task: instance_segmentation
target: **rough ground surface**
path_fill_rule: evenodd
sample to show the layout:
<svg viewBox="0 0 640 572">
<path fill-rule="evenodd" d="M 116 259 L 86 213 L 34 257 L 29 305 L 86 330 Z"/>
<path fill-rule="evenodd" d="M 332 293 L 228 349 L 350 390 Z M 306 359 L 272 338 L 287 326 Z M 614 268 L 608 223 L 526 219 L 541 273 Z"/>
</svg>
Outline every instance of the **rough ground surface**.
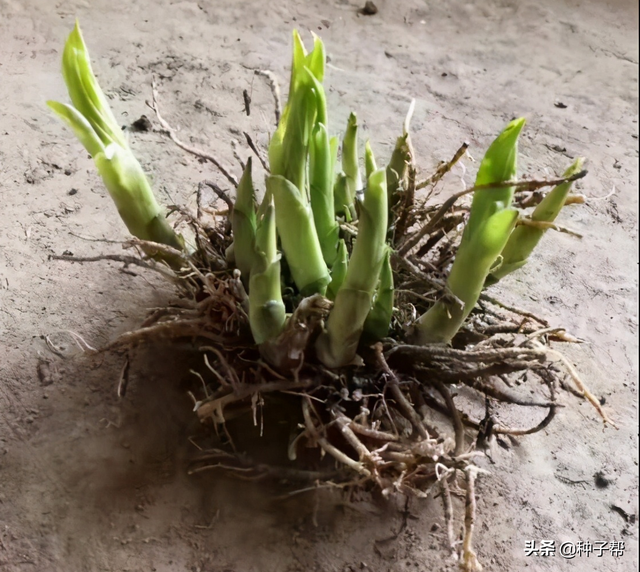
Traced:
<svg viewBox="0 0 640 572">
<path fill-rule="evenodd" d="M 123 240 L 125 233 L 83 149 L 44 107 L 45 98 L 66 99 L 59 68 L 62 44 L 76 16 L 81 20 L 97 72 L 123 125 L 146 113 L 152 75 L 158 78 L 163 113 L 187 141 L 218 155 L 225 164 L 234 165 L 233 142 L 246 157 L 241 130 L 247 129 L 262 146 L 273 126 L 271 98 L 266 85 L 251 70 L 265 67 L 285 78 L 292 27 L 320 32 L 332 57 L 328 78 L 335 131 L 352 108 L 357 110 L 379 156 L 388 157 L 411 97 L 418 99 L 412 132 L 424 173 L 468 139 L 477 157 L 508 119 L 521 114 L 530 120 L 522 144 L 522 172 L 531 176 L 558 173 L 578 154 L 588 157 L 590 174 L 581 191 L 597 199 L 564 213 L 562 223 L 584 235 L 582 241 L 561 233 L 548 236 L 527 269 L 497 287 L 496 295 L 541 314 L 586 341 L 565 350 L 621 428 L 604 430 L 591 406 L 570 395 L 562 398 L 566 406 L 546 432 L 494 447 L 492 459 L 481 462 L 492 473 L 479 482 L 478 552 L 488 571 L 629 571 L 637 568 L 637 294 L 638 56 L 638 5 L 632 1 L 481 0 L 438 2 L 376 0 L 378 15 L 361 16 L 352 2 L 238 2 L 0 0 L 0 197 L 0 570 L 5 571 L 192 571 L 213 572 L 451 570 L 439 500 L 411 501 L 405 528 L 397 508 L 325 492 L 278 501 L 257 485 L 185 475 L 190 419 L 188 398 L 179 390 L 181 358 L 161 349 L 139 358 L 128 397 L 118 401 L 114 392 L 123 359 L 118 354 L 89 359 L 80 356 L 64 332 L 72 329 L 96 347 L 134 326 L 172 291 L 150 273 L 126 272 L 110 262 L 80 265 L 48 260 L 50 254 L 92 255 L 120 251 L 119 245 L 87 239 Z M 162 134 L 133 134 L 133 144 L 163 200 L 193 206 L 195 185 L 205 177 L 225 183 L 212 167 L 179 150 Z M 624 556 L 525 557 L 525 540 L 625 541 Z M 470 182 L 478 164 L 465 160 L 466 174 L 457 168 L 444 190 Z M 242 90 L 252 95 L 252 116 L 243 115 Z M 65 357 L 52 354 L 42 337 L 47 335 Z"/>
</svg>

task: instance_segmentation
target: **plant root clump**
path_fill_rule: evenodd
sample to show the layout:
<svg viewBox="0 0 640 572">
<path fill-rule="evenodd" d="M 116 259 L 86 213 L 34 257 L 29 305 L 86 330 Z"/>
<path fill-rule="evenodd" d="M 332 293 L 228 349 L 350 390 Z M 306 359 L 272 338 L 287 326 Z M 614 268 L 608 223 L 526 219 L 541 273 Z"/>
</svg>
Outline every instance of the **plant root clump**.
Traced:
<svg viewBox="0 0 640 572">
<path fill-rule="evenodd" d="M 114 148 L 135 167 L 136 190 L 143 189 L 149 209 L 137 218 L 118 208 L 132 234 L 157 241 L 133 239 L 124 244 L 139 254 L 52 258 L 82 262 L 109 260 L 152 269 L 174 282 L 179 295 L 172 303 L 151 313 L 137 330 L 124 334 L 100 352 L 117 347 L 131 351 L 141 343 L 157 341 L 174 343 L 198 353 L 188 391 L 201 428 L 190 440 L 197 450 L 190 463 L 189 473 L 218 470 L 251 480 L 273 480 L 289 486 L 289 495 L 323 486 L 372 491 L 385 498 L 397 493 L 425 498 L 435 490 L 443 500 L 450 549 L 464 571 L 482 570 L 472 546 L 476 509 L 475 480 L 484 471 L 474 463 L 498 435 L 524 435 L 545 429 L 562 405 L 556 400 L 561 387 L 589 400 L 606 423 L 613 424 L 569 361 L 550 343 L 579 341 L 531 313 L 507 305 L 480 291 L 526 261 L 534 235 L 508 262 L 499 252 L 506 252 L 516 225 L 580 235 L 553 222 L 557 213 L 526 217 L 487 196 L 498 189 L 507 190 L 508 204 L 525 207 L 545 204 L 540 188 L 568 184 L 587 175 L 579 158 L 560 179 L 515 181 L 517 140 L 525 119 L 513 120 L 487 151 L 477 181 L 490 181 L 452 194 L 441 204 L 433 204 L 437 184 L 467 154 L 467 142 L 425 179 L 419 180 L 408 129 L 416 101 L 412 101 L 389 166 L 379 170 L 369 145 L 365 154 L 367 184 L 361 188 L 357 151 L 357 119 L 351 113 L 342 149 L 342 195 L 324 194 L 311 220 L 302 193 L 331 182 L 325 170 L 335 160 L 327 131 L 323 85 L 325 52 L 321 41 L 315 37 L 316 56 L 308 55 L 296 31 L 290 98 L 283 112 L 276 77 L 267 70 L 255 72 L 269 80 L 278 128 L 269 149 L 269 165 L 249 134 L 243 136 L 267 175 L 267 191 L 258 223 L 250 160 L 245 163 L 236 155 L 245 173 L 240 181 L 213 155 L 186 144 L 160 113 L 155 78 L 150 105 L 164 134 L 184 151 L 212 164 L 238 193 L 235 203 L 215 181 L 202 181 L 197 189 L 195 214 L 178 205 L 170 208 L 180 225 L 190 227 L 193 240 L 185 240 L 163 217 L 143 173 L 116 125 L 93 124 L 76 109 L 53 101 L 48 104 L 73 127 L 97 164 L 113 198 L 132 197 L 128 179 L 105 149 Z M 91 71 L 78 23 L 65 46 L 68 90 L 78 94 L 68 77 L 83 77 L 91 86 L 87 101 L 101 100 L 102 94 Z M 473 240 L 484 248 L 464 250 L 475 213 L 494 212 Z M 286 194 L 281 216 L 304 218 L 305 225 L 288 227 L 276 220 L 274 194 Z M 453 496 L 464 497 L 465 509 L 461 537 L 455 537 Z M 126 393 L 130 367 L 128 356 L 119 375 L 118 396 Z M 302 292 L 324 292 L 330 266 L 338 293 L 317 294 L 304 298 Z M 321 262 L 303 276 L 295 276 L 303 256 Z M 558 208 L 582 201 L 564 186 Z M 532 426 L 520 426 L 517 421 L 521 407 L 531 408 Z M 349 280 L 370 264 L 378 267 L 365 281 Z M 430 309 L 455 323 L 444 326 L 439 318 L 421 323 Z M 331 239 L 321 244 L 315 220 L 324 221 L 331 219 L 321 233 Z M 70 332 L 77 346 L 96 352 L 80 335 Z M 311 148 L 307 132 L 313 122 L 319 136 Z M 305 180 L 312 163 L 318 168 L 313 182 Z M 461 203 L 474 192 L 475 211 Z M 454 272 L 462 265 L 473 267 L 468 277 Z M 291 126 L 280 122 L 281 114 L 291 113 Z M 249 116 L 251 99 L 244 91 L 245 112 Z M 452 342 L 414 345 L 412 340 Z M 203 198 L 211 190 L 216 198 L 208 205 Z M 349 314 L 350 304 L 363 312 Z M 251 285 L 251 311 L 246 286 Z M 298 240 L 307 250 L 295 251 Z"/>
<path fill-rule="evenodd" d="M 407 237 L 396 237 L 395 244 L 403 244 L 392 257 L 397 299 L 389 337 L 372 345 L 360 344 L 360 363 L 339 369 L 327 369 L 304 350 L 290 354 L 285 368 L 280 368 L 254 345 L 249 325 L 247 295 L 238 271 L 226 265 L 225 252 L 232 240 L 227 213 L 200 205 L 203 185 L 211 186 L 227 208 L 232 204 L 222 189 L 206 181 L 198 190 L 198 215 L 173 207 L 194 230 L 198 250 L 182 271 L 176 272 L 152 260 L 153 252 L 169 248 L 135 239 L 124 245 L 144 251 L 144 258 L 110 255 L 107 259 L 154 268 L 175 281 L 180 294 L 173 303 L 152 313 L 137 330 L 122 335 L 106 348 L 132 348 L 144 342 L 188 342 L 200 355 L 201 371 L 192 370 L 194 382 L 189 392 L 202 428 L 190 441 L 198 448 L 190 463 L 189 473 L 219 470 L 244 479 L 274 481 L 288 486 L 288 495 L 324 487 L 367 490 L 386 496 L 396 493 L 423 498 L 436 491 L 443 500 L 452 553 L 464 570 L 482 570 L 471 545 L 475 508 L 474 480 L 482 471 L 473 463 L 499 435 L 526 435 L 546 428 L 562 405 L 557 402 L 559 388 L 567 388 L 567 377 L 574 385 L 571 391 L 592 401 L 605 422 L 612 423 L 563 356 L 549 343 L 579 341 L 533 314 L 504 304 L 485 293 L 451 346 L 438 344 L 418 346 L 407 343 L 407 326 L 445 292 L 444 270 L 456 253 L 459 227 L 469 210 L 451 203 L 448 209 L 414 203 L 414 197 L 400 204 L 398 218 Z M 317 295 L 313 298 L 288 300 L 291 308 L 297 308 L 282 335 L 304 340 L 295 347 L 308 348 L 331 304 Z M 456 540 L 453 526 L 452 487 L 465 501 L 462 542 Z M 528 427 L 511 423 L 521 406 L 541 410 L 538 422 Z M 129 365 L 125 365 L 117 392 L 125 394 Z M 211 215 L 213 223 L 204 223 L 204 215 Z"/>
<path fill-rule="evenodd" d="M 431 177 L 417 183 L 414 163 L 408 164 L 408 183 L 395 209 L 391 240 L 395 247 L 391 258 L 395 288 L 395 307 L 388 337 L 374 344 L 360 343 L 358 363 L 337 369 L 325 368 L 310 351 L 332 304 L 320 295 L 302 299 L 293 291 L 284 296 L 291 318 L 276 342 L 256 347 L 249 324 L 248 297 L 239 271 L 227 263 L 226 253 L 233 240 L 230 222 L 233 200 L 216 184 L 207 180 L 198 185 L 196 215 L 177 205 L 170 210 L 192 228 L 197 249 L 190 258 L 167 246 L 133 238 L 123 247 L 137 249 L 139 256 L 114 254 L 88 258 L 61 256 L 55 258 L 83 263 L 103 259 L 153 269 L 174 282 L 179 294 L 172 303 L 151 313 L 136 331 L 125 333 L 101 351 L 117 348 L 130 350 L 146 342 L 185 342 L 200 355 L 189 392 L 202 429 L 189 440 L 197 449 L 190 462 L 189 473 L 217 470 L 245 479 L 274 481 L 287 487 L 287 496 L 323 487 L 370 491 L 384 497 L 397 493 L 424 498 L 434 492 L 442 498 L 451 552 L 463 570 L 474 572 L 482 569 L 471 544 L 475 519 L 475 478 L 484 471 L 473 464 L 499 435 L 521 436 L 545 429 L 561 406 L 557 400 L 559 387 L 590 400 L 604 421 L 614 426 L 567 359 L 549 344 L 580 341 L 531 313 L 503 303 L 485 293 L 451 344 L 411 345 L 411 324 L 437 300 L 452 294 L 446 290 L 446 270 L 454 258 L 469 208 L 455 203 L 475 189 L 459 192 L 440 205 L 430 203 L 433 188 L 464 154 L 468 144 L 463 144 L 450 161 L 442 163 Z M 535 200 L 531 192 L 559 181 L 515 182 L 521 202 Z M 533 426 L 519 426 L 511 421 L 522 407 L 542 410 Z M 465 499 L 461 538 L 456 539 L 452 493 Z M 130 371 L 127 357 L 118 384 L 118 396 L 124 396 Z M 180 272 L 158 261 L 164 257 L 183 261 Z M 217 197 L 211 205 L 202 204 L 206 187 Z M 357 237 L 356 225 L 344 225 L 343 233 Z M 418 201 L 416 191 L 431 186 L 431 191 Z"/>
<path fill-rule="evenodd" d="M 327 368 L 300 353 L 298 365 L 286 375 L 268 363 L 252 341 L 246 310 L 246 295 L 238 274 L 230 271 L 204 273 L 195 267 L 180 279 L 192 298 L 153 313 L 139 330 L 122 335 L 112 346 L 132 346 L 147 340 L 190 340 L 202 355 L 203 373 L 194 372 L 194 383 L 190 391 L 198 418 L 213 430 L 197 443 L 201 451 L 193 458 L 192 473 L 215 468 L 257 479 L 273 477 L 293 482 L 314 481 L 379 490 L 384 496 L 395 492 L 423 496 L 451 470 L 466 470 L 484 442 L 499 434 L 523 435 L 544 429 L 561 406 L 555 401 L 562 374 L 537 339 L 548 339 L 557 333 L 530 319 L 493 307 L 478 311 L 472 326 L 460 334 L 474 340 L 473 347 L 413 346 L 393 337 L 361 349 L 362 363 L 336 370 Z M 259 436 L 268 418 L 288 417 L 291 430 L 288 441 L 280 443 L 283 462 L 275 466 L 254 459 L 237 445 L 234 433 L 243 422 Z M 545 414 L 534 427 L 513 427 L 500 420 L 497 410 L 499 405 L 540 408 Z M 289 330 L 309 333 L 309 324 L 294 317 Z M 524 383 L 536 392 L 517 389 Z M 417 278 L 406 271 L 405 281 Z"/>
</svg>

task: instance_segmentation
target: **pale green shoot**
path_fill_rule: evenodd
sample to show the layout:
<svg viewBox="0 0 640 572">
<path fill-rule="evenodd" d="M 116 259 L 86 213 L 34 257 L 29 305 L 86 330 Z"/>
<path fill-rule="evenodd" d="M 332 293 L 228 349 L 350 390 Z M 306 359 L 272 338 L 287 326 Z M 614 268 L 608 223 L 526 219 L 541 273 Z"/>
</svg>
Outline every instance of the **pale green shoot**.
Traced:
<svg viewBox="0 0 640 572">
<path fill-rule="evenodd" d="M 183 241 L 173 230 L 167 222 L 162 209 L 157 202 L 141 166 L 131 151 L 125 138 L 92 71 L 88 51 L 82 37 L 78 21 L 65 44 L 63 56 L 63 75 L 73 106 L 52 101 L 47 102 L 49 106 L 63 121 L 69 125 L 94 160 L 98 170 L 114 202 L 123 221 L 131 234 L 141 239 L 165 244 L 178 249 L 183 249 Z"/>
</svg>

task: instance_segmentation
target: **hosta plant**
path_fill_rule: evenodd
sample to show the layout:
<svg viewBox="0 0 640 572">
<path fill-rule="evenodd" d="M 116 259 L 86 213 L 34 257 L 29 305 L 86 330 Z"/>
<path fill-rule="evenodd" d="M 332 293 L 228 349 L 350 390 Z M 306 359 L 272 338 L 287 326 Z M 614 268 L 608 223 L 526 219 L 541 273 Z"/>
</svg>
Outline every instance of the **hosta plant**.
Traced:
<svg viewBox="0 0 640 572">
<path fill-rule="evenodd" d="M 518 181 L 518 139 L 526 121 L 513 119 L 490 145 L 478 167 L 475 186 L 436 205 L 418 190 L 436 184 L 463 155 L 464 148 L 421 183 L 410 137 L 410 112 L 387 165 L 376 156 L 369 142 L 364 145 L 355 112 L 342 119 L 345 128 L 340 137 L 325 94 L 326 57 L 323 42 L 316 36 L 309 52 L 295 31 L 288 99 L 267 148 L 268 165 L 258 174 L 250 157 L 244 164 L 227 217 L 190 216 L 197 247 L 189 249 L 165 217 L 92 72 L 86 47 L 77 24 L 64 47 L 63 74 L 73 104 L 48 103 L 72 129 L 90 154 L 124 222 L 144 251 L 154 253 L 155 264 L 170 263 L 181 286 L 182 305 L 154 314 L 140 330 L 121 337 L 116 344 L 129 344 L 158 335 L 188 341 L 206 356 L 205 385 L 192 393 L 200 420 L 219 425 L 238 415 L 253 426 L 258 407 L 279 408 L 280 416 L 291 419 L 296 437 L 281 446 L 288 451 L 289 464 L 257 464 L 230 445 L 230 433 L 206 434 L 209 451 L 194 460 L 194 471 L 212 465 L 297 480 L 333 480 L 424 496 L 435 483 L 449 480 L 458 471 L 464 471 L 472 496 L 475 473 L 471 453 L 479 433 L 529 433 L 546 426 L 556 412 L 558 371 L 549 364 L 564 359 L 548 346 L 549 340 L 570 341 L 571 336 L 526 312 L 502 305 L 484 290 L 525 264 L 531 252 L 566 205 L 580 202 L 571 192 L 571 183 L 585 174 L 578 158 L 559 179 Z M 463 385 L 478 400 L 547 409 L 546 418 L 534 428 L 510 427 L 493 417 L 489 426 L 456 403 L 454 387 Z M 534 395 L 508 387 L 509 379 L 526 371 L 540 382 Z M 608 418 L 569 365 L 574 384 Z M 469 543 L 464 542 L 463 561 L 469 569 L 477 565 Z M 436 420 L 442 413 L 452 421 L 448 428 Z M 472 194 L 470 206 L 457 200 Z M 539 189 L 554 187 L 542 197 Z M 523 206 L 534 205 L 528 217 Z"/>
</svg>

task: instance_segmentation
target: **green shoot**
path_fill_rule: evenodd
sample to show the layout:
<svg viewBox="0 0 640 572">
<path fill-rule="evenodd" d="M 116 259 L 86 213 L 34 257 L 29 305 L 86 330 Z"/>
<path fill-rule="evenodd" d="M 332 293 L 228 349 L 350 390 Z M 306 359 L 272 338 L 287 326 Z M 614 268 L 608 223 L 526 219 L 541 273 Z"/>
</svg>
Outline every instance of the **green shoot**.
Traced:
<svg viewBox="0 0 640 572">
<path fill-rule="evenodd" d="M 520 225 L 515 228 L 502 252 L 502 262 L 497 268 L 493 269 L 484 285 L 488 286 L 495 283 L 508 274 L 522 267 L 546 231 L 544 228 L 537 228 L 531 225 Z M 559 185 L 549 192 L 534 210 L 530 220 L 545 223 L 552 223 L 556 218 L 563 207 L 572 185 L 571 181 Z M 578 173 L 583 169 L 584 158 L 577 158 L 562 176 L 568 178 Z"/>
<path fill-rule="evenodd" d="M 516 223 L 518 212 L 509 208 L 514 191 L 513 187 L 487 187 L 474 193 L 469 220 L 464 230 L 461 243 L 447 281 L 448 293 L 417 320 L 415 331 L 417 344 L 448 343 L 458 331 L 476 304 L 487 277 L 503 250 Z M 511 122 L 492 144 L 483 158 L 476 180 L 476 187 L 515 180 L 517 172 L 517 141 L 525 119 L 518 119 Z"/>
<path fill-rule="evenodd" d="M 167 222 L 162 209 L 157 202 L 141 166 L 131 151 L 124 135 L 113 114 L 92 70 L 88 52 L 82 36 L 78 22 L 77 22 L 64 47 L 62 69 L 64 78 L 73 106 L 52 101 L 46 103 L 73 131 L 92 157 L 123 221 L 132 235 L 143 240 L 158 242 L 182 250 L 183 242 Z"/>
<path fill-rule="evenodd" d="M 383 168 L 371 174 L 363 200 L 359 207 L 359 218 L 358 233 L 344 281 L 337 293 L 334 306 L 327 321 L 325 332 L 319 337 L 316 348 L 319 359 L 328 367 L 340 367 L 352 362 L 355 357 L 365 321 L 370 312 L 381 268 L 388 249 L 385 240 L 386 236 L 388 211 L 386 181 L 386 174 Z"/>
</svg>

